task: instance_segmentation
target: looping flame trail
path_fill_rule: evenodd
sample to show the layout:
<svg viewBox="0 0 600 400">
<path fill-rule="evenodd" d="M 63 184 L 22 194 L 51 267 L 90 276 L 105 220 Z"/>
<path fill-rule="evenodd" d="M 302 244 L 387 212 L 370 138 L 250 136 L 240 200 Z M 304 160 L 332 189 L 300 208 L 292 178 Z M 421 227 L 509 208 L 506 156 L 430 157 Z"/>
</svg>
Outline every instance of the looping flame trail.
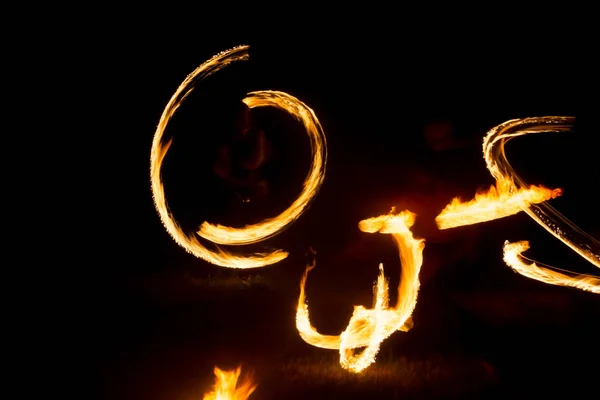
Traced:
<svg viewBox="0 0 600 400">
<path fill-rule="evenodd" d="M 155 207 L 166 230 L 176 243 L 195 256 L 218 266 L 244 269 L 262 267 L 276 263 L 286 258 L 288 253 L 282 250 L 248 255 L 235 255 L 216 246 L 214 250 L 209 250 L 194 235 L 186 234 L 175 220 L 167 205 L 161 175 L 161 166 L 173 139 L 164 142 L 163 137 L 167 126 L 176 111 L 198 82 L 234 62 L 249 59 L 248 46 L 242 45 L 220 53 L 196 68 L 179 86 L 164 109 L 154 135 L 150 158 L 150 172 L 152 193 Z M 216 244 L 238 245 L 254 243 L 264 240 L 277 234 L 294 222 L 311 203 L 321 186 L 324 179 L 327 154 L 327 147 L 323 130 L 313 110 L 296 98 L 283 92 L 267 91 L 250 92 L 242 101 L 250 107 L 273 106 L 288 112 L 303 123 L 307 130 L 313 155 L 313 161 L 299 198 L 286 210 L 278 216 L 259 223 L 241 228 L 230 228 L 219 225 L 215 226 L 205 222 L 201 226 L 198 235 Z"/>
<path fill-rule="evenodd" d="M 444 209 L 436 219 L 441 229 L 487 221 L 524 211 L 536 222 L 558 239 L 595 266 L 600 268 L 600 242 L 583 231 L 545 201 L 562 194 L 561 189 L 553 190 L 528 185 L 515 172 L 506 158 L 505 145 L 511 139 L 528 134 L 543 132 L 570 132 L 575 117 L 552 116 L 509 120 L 491 129 L 483 140 L 483 153 L 487 168 L 496 181 L 496 187 L 487 194 L 480 195 L 466 205 L 455 200 Z M 520 254 L 529 248 L 527 240 L 515 243 L 504 243 L 504 261 L 517 272 L 523 275 L 549 284 L 574 287 L 596 293 L 600 291 L 598 278 L 588 275 L 578 275 L 569 271 L 561 272 L 538 266 L 534 263 L 526 264 L 522 260 L 527 259 Z"/>
<path fill-rule="evenodd" d="M 237 382 L 241 372 L 241 366 L 234 369 L 236 370 L 226 371 L 222 370 L 217 367 L 214 368 L 214 372 L 216 379 L 214 390 L 204 395 L 203 400 L 246 400 L 253 393 L 257 386 L 249 379 L 244 380 L 239 386 Z"/>
<path fill-rule="evenodd" d="M 411 316 L 416 304 L 420 283 L 418 277 L 423 260 L 424 239 L 414 239 L 410 228 L 414 223 L 416 214 L 406 210 L 397 214 L 393 208 L 389 214 L 361 221 L 358 226 L 362 232 L 391 234 L 393 239 L 399 250 L 401 265 L 401 276 L 398 292 L 397 304 L 393 307 L 389 307 L 388 284 L 384 275 L 382 263 L 379 267 L 380 271 L 374 290 L 374 304 L 372 310 L 361 306 L 355 306 L 353 314 L 346 329 L 338 336 L 322 335 L 311 325 L 305 293 L 306 280 L 309 272 L 315 266 L 314 262 L 307 267 L 301 281 L 296 317 L 296 326 L 302 339 L 313 346 L 328 349 L 339 349 L 341 367 L 356 373 L 361 372 L 374 362 L 381 343 L 394 332 L 398 330 L 406 332 L 412 328 Z M 363 347 L 363 351 L 357 354 L 356 349 Z"/>
<path fill-rule="evenodd" d="M 326 139 L 322 128 L 313 110 L 297 99 L 283 92 L 271 91 L 259 91 L 250 93 L 243 101 L 249 108 L 271 106 L 287 112 L 303 124 L 309 136 L 312 156 L 312 163 L 303 185 L 303 189 L 298 198 L 285 210 L 280 215 L 265 220 L 257 224 L 246 226 L 242 228 L 233 228 L 216 225 L 205 222 L 201 225 L 198 235 L 215 243 L 233 245 L 248 244 L 257 242 L 273 236 L 280 232 L 296 220 L 311 203 L 322 184 L 324 179 L 327 154 Z"/>
</svg>

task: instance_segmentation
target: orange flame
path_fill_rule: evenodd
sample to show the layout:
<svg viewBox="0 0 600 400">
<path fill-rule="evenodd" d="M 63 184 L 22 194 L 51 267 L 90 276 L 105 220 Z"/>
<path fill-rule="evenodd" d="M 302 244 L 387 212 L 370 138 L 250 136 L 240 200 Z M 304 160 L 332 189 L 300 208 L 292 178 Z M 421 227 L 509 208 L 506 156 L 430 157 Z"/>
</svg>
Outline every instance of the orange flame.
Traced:
<svg viewBox="0 0 600 400">
<path fill-rule="evenodd" d="M 491 186 L 487 192 L 477 193 L 473 200 L 466 202 L 461 201 L 458 197 L 453 199 L 441 212 L 435 219 L 439 229 L 445 229 L 489 221 L 513 215 L 521 211 L 525 207 L 533 203 L 538 203 L 558 197 L 562 194 L 562 189 L 556 189 L 552 190 L 541 186 L 535 186 L 533 185 L 528 188 L 510 192 L 515 187 L 500 181 L 496 186 Z"/>
<path fill-rule="evenodd" d="M 389 307 L 388 284 L 384 275 L 382 263 L 379 267 L 380 271 L 374 290 L 374 308 L 368 309 L 362 306 L 355 306 L 353 314 L 346 329 L 338 336 L 322 335 L 311 325 L 306 301 L 305 288 L 308 273 L 316 265 L 313 263 L 307 267 L 300 283 L 300 292 L 296 315 L 296 326 L 302 339 L 313 346 L 328 349 L 339 349 L 341 367 L 356 373 L 361 372 L 374 362 L 381 343 L 394 332 L 400 330 L 406 332 L 412 328 L 411 316 L 416 304 L 420 283 L 418 277 L 423 260 L 424 239 L 414 239 L 410 229 L 417 215 L 407 210 L 396 214 L 394 207 L 389 214 L 361 221 L 358 226 L 362 232 L 391 234 L 399 250 L 402 271 L 398 292 L 397 304 L 393 307 Z M 358 354 L 356 350 L 363 347 L 363 351 Z"/>
<path fill-rule="evenodd" d="M 176 243 L 195 256 L 218 266 L 233 268 L 255 268 L 273 264 L 285 259 L 289 253 L 283 250 L 247 255 L 236 255 L 215 246 L 216 250 L 210 250 L 201 243 L 195 235 L 185 234 L 170 212 L 166 201 L 161 175 L 162 164 L 173 139 L 163 142 L 164 131 L 178 108 L 194 88 L 196 83 L 235 61 L 248 60 L 248 46 L 244 45 L 219 53 L 195 69 L 180 85 L 169 101 L 162 114 L 154 135 L 150 158 L 150 167 L 151 187 L 155 207 L 166 230 Z M 284 92 L 266 91 L 254 91 L 242 100 L 249 108 L 268 106 L 273 106 L 289 113 L 295 118 L 302 122 L 308 133 L 313 159 L 301 193 L 291 206 L 279 215 L 256 224 L 238 228 L 227 227 L 204 222 L 197 233 L 203 239 L 222 245 L 240 245 L 256 243 L 276 235 L 295 221 L 309 206 L 323 183 L 327 156 L 327 147 L 324 132 L 313 110 L 296 98 Z"/>
<path fill-rule="evenodd" d="M 504 255 L 503 258 L 506 264 L 514 270 L 524 276 L 553 285 L 567 286 L 576 288 L 598 294 L 600 294 L 600 278 L 592 275 L 584 274 L 575 274 L 569 271 L 562 272 L 553 270 L 549 266 L 543 267 L 538 265 L 534 262 L 521 254 L 530 248 L 528 241 L 521 241 L 512 243 L 505 241 L 503 251 Z M 527 264 L 525 261 L 531 261 Z"/>
<path fill-rule="evenodd" d="M 214 373 L 216 377 L 216 380 L 213 391 L 210 392 L 204 395 L 203 400 L 246 400 L 253 393 L 257 386 L 249 379 L 244 380 L 239 386 L 238 381 L 241 371 L 241 365 L 234 370 L 228 371 L 221 370 L 217 367 L 214 368 Z"/>
<path fill-rule="evenodd" d="M 542 132 L 568 132 L 574 121 L 574 117 L 548 116 L 509 120 L 491 129 L 483 140 L 483 153 L 487 168 L 496 181 L 496 187 L 492 187 L 488 193 L 477 195 L 475 199 L 467 203 L 454 199 L 436 218 L 437 225 L 442 229 L 488 221 L 517 213 L 522 210 L 554 236 L 596 267 L 600 267 L 600 242 L 580 229 L 545 201 L 563 194 L 560 189 L 552 190 L 541 187 L 528 185 L 516 174 L 506 158 L 504 147 L 509 140 L 526 134 Z M 569 271 L 559 272 L 555 267 L 539 267 L 535 262 L 525 263 L 526 258 L 520 254 L 530 247 L 527 241 L 504 244 L 504 261 L 517 272 L 527 277 L 550 284 L 573 287 L 596 293 L 600 292 L 600 279 L 590 275 L 579 275 Z"/>
</svg>

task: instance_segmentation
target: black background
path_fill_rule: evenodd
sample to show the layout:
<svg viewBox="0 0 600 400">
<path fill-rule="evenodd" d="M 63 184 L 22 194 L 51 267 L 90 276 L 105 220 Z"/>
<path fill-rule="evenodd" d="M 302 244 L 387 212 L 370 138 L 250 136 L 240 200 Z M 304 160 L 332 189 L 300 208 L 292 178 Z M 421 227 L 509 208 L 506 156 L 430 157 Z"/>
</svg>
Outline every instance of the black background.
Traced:
<svg viewBox="0 0 600 400">
<path fill-rule="evenodd" d="M 183 252 L 166 233 L 153 206 L 149 181 L 149 155 L 155 127 L 169 98 L 188 73 L 216 53 L 240 44 L 250 44 L 250 60 L 229 67 L 199 85 L 197 98 L 191 99 L 169 126 L 175 140 L 164 169 L 167 199 L 183 225 L 192 229 L 220 206 L 206 195 L 205 183 L 210 181 L 210 158 L 221 134 L 231 133 L 239 102 L 248 91 L 268 89 L 286 91 L 309 105 L 322 123 L 329 144 L 326 180 L 312 207 L 289 230 L 269 244 L 285 248 L 300 258 L 308 245 L 316 248 L 329 268 L 321 276 L 326 280 L 339 279 L 341 291 L 374 279 L 376 262 L 394 263 L 395 248 L 363 237 L 355 226 L 359 220 L 387 212 L 413 190 L 415 170 L 466 198 L 493 183 L 483 164 L 480 140 L 490 128 L 509 119 L 547 115 L 576 115 L 579 126 L 574 133 L 555 138 L 552 133 L 525 139 L 508 152 L 512 163 L 530 182 L 563 187 L 566 194 L 556 201 L 556 207 L 585 230 L 598 232 L 595 189 L 598 185 L 595 128 L 598 112 L 593 105 L 597 86 L 594 50 L 586 24 L 568 32 L 543 25 L 502 34 L 498 25 L 474 24 L 459 30 L 453 22 L 427 21 L 413 29 L 383 23 L 373 30 L 363 23 L 336 29 L 328 23 L 304 26 L 310 34 L 291 34 L 280 25 L 278 29 L 252 29 L 240 34 L 224 26 L 211 29 L 185 15 L 166 24 L 116 22 L 83 28 L 82 44 L 69 46 L 59 73 L 71 84 L 56 78 L 56 88 L 46 91 L 50 103 L 57 93 L 70 95 L 61 127 L 73 128 L 78 133 L 52 139 L 66 155 L 52 159 L 63 179 L 53 190 L 67 194 L 58 200 L 63 219 L 50 241 L 61 262 L 60 296 L 66 323 L 54 323 L 66 345 L 86 349 L 77 355 L 101 369 L 124 346 L 123 331 L 141 335 L 143 319 L 131 317 L 146 294 L 132 290 L 150 277 L 186 270 L 201 276 L 215 273 L 215 268 Z M 485 291 L 528 279 L 514 276 L 500 261 L 502 240 L 532 239 L 533 259 L 569 261 L 572 270 L 593 273 L 595 269 L 573 255 L 523 214 L 455 233 L 458 241 L 471 240 L 480 247 L 460 273 L 461 258 L 444 261 L 444 239 L 432 240 L 433 253 L 425 280 L 437 285 Z M 301 131 L 285 118 L 265 112 L 261 120 L 266 128 L 285 130 L 295 142 L 282 141 L 287 157 L 279 176 L 282 207 L 299 185 L 305 171 L 308 148 Z M 436 124 L 447 127 L 467 145 L 456 151 L 435 153 L 427 145 L 422 133 Z M 449 199 L 433 197 L 430 204 L 419 204 L 424 215 L 433 216 Z M 285 274 L 290 281 L 298 280 L 304 265 L 298 263 Z M 433 232 L 425 221 L 414 228 L 423 236 Z M 593 336 L 581 333 L 583 343 Z M 94 368 L 85 377 L 95 379 Z"/>
</svg>

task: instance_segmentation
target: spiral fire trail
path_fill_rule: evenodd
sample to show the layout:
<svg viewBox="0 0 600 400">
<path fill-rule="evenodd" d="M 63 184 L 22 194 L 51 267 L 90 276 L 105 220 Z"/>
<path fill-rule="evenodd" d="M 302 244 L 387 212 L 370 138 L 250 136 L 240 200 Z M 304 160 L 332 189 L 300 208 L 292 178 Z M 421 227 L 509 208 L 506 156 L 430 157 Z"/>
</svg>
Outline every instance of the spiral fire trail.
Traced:
<svg viewBox="0 0 600 400">
<path fill-rule="evenodd" d="M 161 173 L 162 164 L 173 139 L 164 140 L 164 133 L 169 122 L 183 102 L 199 82 L 233 62 L 249 60 L 248 45 L 243 45 L 217 54 L 194 70 L 180 85 L 170 99 L 161 116 L 153 139 L 150 157 L 150 178 L 154 204 L 163 225 L 174 241 L 189 253 L 208 262 L 223 267 L 244 269 L 262 267 L 276 263 L 286 258 L 288 253 L 282 250 L 244 255 L 236 255 L 217 246 L 212 251 L 203 245 L 195 235 L 185 233 L 176 221 L 168 207 L 165 196 Z M 238 228 L 214 225 L 204 221 L 197 233 L 203 239 L 222 245 L 242 245 L 260 242 L 276 235 L 291 225 L 310 205 L 322 185 L 325 174 L 327 155 L 327 147 L 324 132 L 313 110 L 296 98 L 284 92 L 272 91 L 255 91 L 250 93 L 242 101 L 250 108 L 271 106 L 287 112 L 303 124 L 309 137 L 312 155 L 312 162 L 300 195 L 287 209 L 277 216 L 258 223 Z"/>
</svg>

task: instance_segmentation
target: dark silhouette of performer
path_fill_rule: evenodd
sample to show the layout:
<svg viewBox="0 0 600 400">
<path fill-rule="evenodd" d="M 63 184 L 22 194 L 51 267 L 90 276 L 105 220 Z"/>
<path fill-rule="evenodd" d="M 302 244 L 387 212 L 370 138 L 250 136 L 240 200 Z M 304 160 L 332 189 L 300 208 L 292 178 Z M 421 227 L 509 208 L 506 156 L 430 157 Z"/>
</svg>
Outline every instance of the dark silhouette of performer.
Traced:
<svg viewBox="0 0 600 400">
<path fill-rule="evenodd" d="M 271 158 L 273 154 L 273 148 L 264 131 L 257 127 L 251 113 L 250 109 L 244 105 L 237 123 L 236 131 L 230 142 L 220 146 L 214 166 L 214 173 L 223 180 L 228 188 L 234 191 L 241 202 L 259 202 L 268 198 L 270 193 L 269 183 L 265 173 L 265 165 Z"/>
</svg>

